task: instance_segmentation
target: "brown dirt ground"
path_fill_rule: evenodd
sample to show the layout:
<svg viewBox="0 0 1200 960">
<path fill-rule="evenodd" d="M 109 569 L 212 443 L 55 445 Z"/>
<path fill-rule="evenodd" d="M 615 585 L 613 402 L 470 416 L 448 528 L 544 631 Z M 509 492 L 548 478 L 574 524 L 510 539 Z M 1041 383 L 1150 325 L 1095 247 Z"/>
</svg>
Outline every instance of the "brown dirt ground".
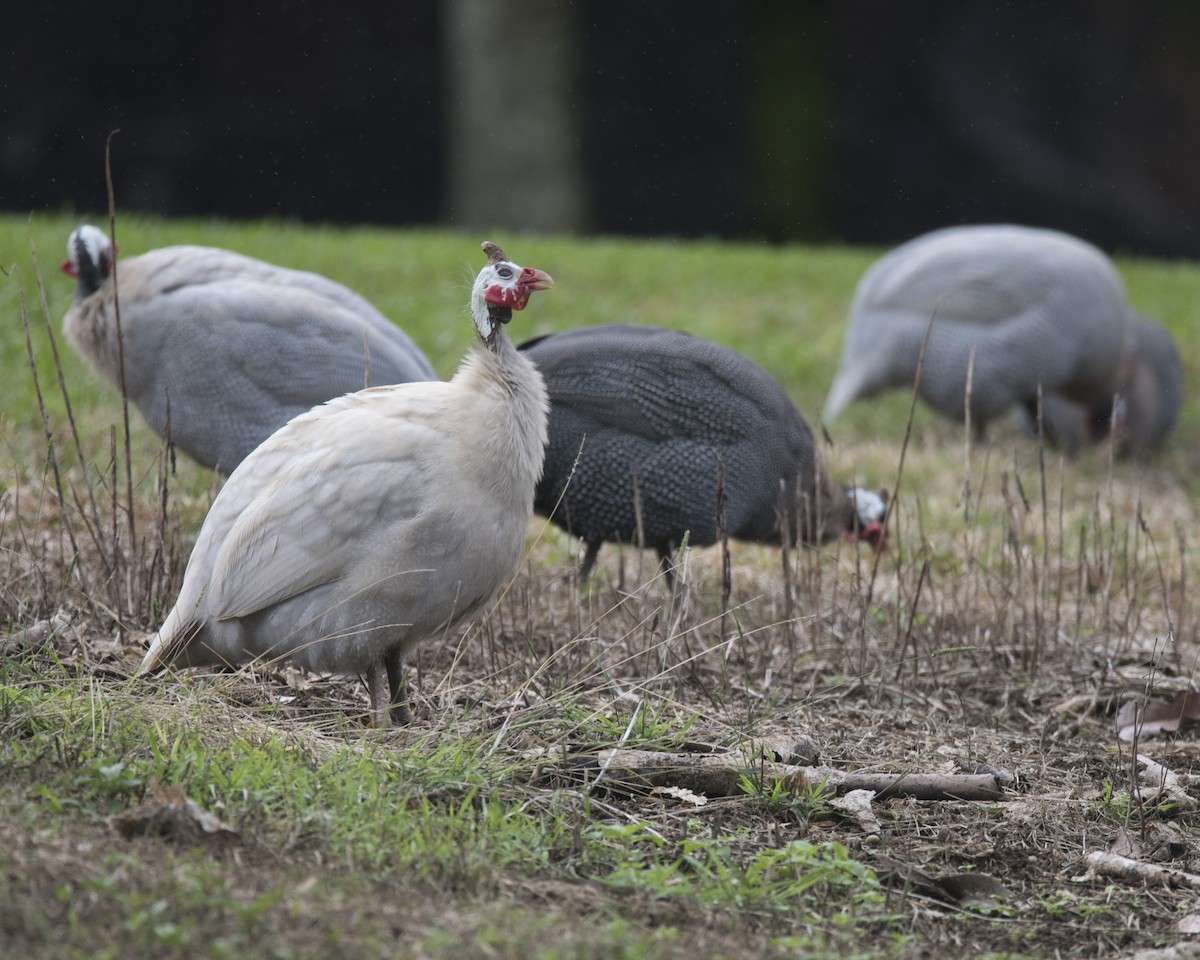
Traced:
<svg viewBox="0 0 1200 960">
<path fill-rule="evenodd" d="M 595 584 L 580 598 L 569 539 L 538 526 L 531 558 L 491 617 L 443 645 L 426 645 L 415 662 L 416 723 L 389 742 L 402 743 L 433 728 L 457 732 L 445 719 L 450 704 L 473 704 L 457 731 L 466 737 L 510 725 L 523 731 L 509 749 L 546 747 L 538 725 L 564 696 L 613 717 L 628 717 L 636 704 L 691 723 L 688 740 L 727 747 L 753 736 L 814 740 L 823 763 L 844 769 L 952 773 L 986 764 L 1011 774 L 1002 802 L 883 800 L 874 805 L 883 830 L 872 838 L 851 818 L 771 816 L 751 797 L 720 799 L 699 808 L 661 798 L 609 797 L 610 817 L 644 820 L 668 838 L 681 838 L 698 821 L 738 834 L 750 850 L 795 839 L 836 840 L 878 869 L 898 862 L 940 877 L 971 871 L 995 877 L 1007 891 L 995 910 L 981 910 L 899 884 L 892 906 L 906 918 L 886 930 L 909 934 L 905 955 L 938 957 L 989 953 L 1073 957 L 1116 955 L 1183 940 L 1177 922 L 1200 910 L 1195 889 L 1095 876 L 1082 858 L 1131 836 L 1145 860 L 1200 874 L 1196 812 L 1158 808 L 1144 784 L 1122 819 L 1117 803 L 1131 787 L 1131 745 L 1118 741 L 1113 717 L 1124 700 L 1162 697 L 1191 685 L 1198 653 L 1192 545 L 1183 536 L 1195 514 L 1188 492 L 1170 478 L 1120 466 L 1112 473 L 1096 460 L 1048 468 L 1044 511 L 1035 459 L 1025 452 L 1019 465 L 998 448 L 973 479 L 972 505 L 964 508 L 959 483 L 925 478 L 956 471 L 952 455 L 924 464 L 917 449 L 911 486 L 902 486 L 889 549 L 880 558 L 839 545 L 792 554 L 787 578 L 777 549 L 732 545 L 732 595 L 721 612 L 721 550 L 691 551 L 675 599 L 647 555 L 607 546 Z M 588 879 L 498 880 L 480 896 L 447 898 L 439 889 L 357 890 L 345 875 L 343 924 L 351 943 L 395 945 L 441 931 L 465 944 L 503 912 L 517 925 L 556 921 L 565 955 L 585 956 L 605 917 L 680 928 L 663 956 L 769 954 L 746 935 L 766 932 L 753 916 L 718 916 L 676 903 L 630 902 Z M 231 733 L 289 725 L 317 750 L 343 745 L 327 721 L 363 711 L 365 692 L 356 681 L 264 669 L 190 694 L 215 697 L 214 713 Z M 0 840 L 32 898 L 44 898 L 47 929 L 25 922 L 26 945 L 67 919 L 53 897 L 64 876 L 88 872 L 122 842 L 94 823 L 40 838 L 13 821 L 0 827 Z M 28 494 L 18 510 L 9 494 L 6 603 L 21 595 L 25 606 L 3 612 L 24 622 L 53 612 L 54 592 L 36 574 L 55 555 L 54 518 Z M 118 640 L 80 603 L 58 600 L 73 626 L 57 640 L 60 658 L 74 658 L 102 682 L 118 682 L 134 663 L 139 636 Z M 292 878 L 296 917 L 320 890 L 311 860 L 251 846 L 235 854 L 213 853 L 216 863 L 237 862 L 239 882 L 253 891 Z M 1136 748 L 1180 775 L 1186 792 L 1200 798 L 1193 776 L 1200 740 L 1187 726 L 1175 737 L 1145 737 Z M 147 839 L 122 848 L 134 885 L 152 889 L 161 850 Z M 161 710 L 180 710 L 177 691 L 163 690 Z M 474 944 L 462 956 L 506 955 Z M 267 706 L 282 692 L 296 698 L 284 708 Z"/>
</svg>

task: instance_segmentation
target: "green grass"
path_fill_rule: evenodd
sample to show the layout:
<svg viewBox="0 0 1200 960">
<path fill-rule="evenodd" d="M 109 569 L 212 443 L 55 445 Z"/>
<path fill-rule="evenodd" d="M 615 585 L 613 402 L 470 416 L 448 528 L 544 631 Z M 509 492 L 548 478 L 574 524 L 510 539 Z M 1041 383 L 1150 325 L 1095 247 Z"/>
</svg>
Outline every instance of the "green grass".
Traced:
<svg viewBox="0 0 1200 960">
<path fill-rule="evenodd" d="M 373 741 L 349 726 L 306 741 L 285 727 L 232 735 L 212 712 L 225 713 L 220 686 L 209 686 L 171 715 L 150 716 L 139 703 L 136 685 L 58 676 L 53 664 L 32 660 L 0 661 L 0 806 L 13 831 L 42 845 L 96 843 L 109 816 L 140 803 L 151 784 L 182 784 L 194 800 L 240 830 L 238 849 L 167 842 L 142 862 L 154 840 L 135 841 L 72 874 L 31 886 L 10 843 L 0 848 L 0 893 L 6 925 L 22 943 L 46 934 L 63 956 L 185 955 L 201 947 L 213 957 L 292 956 L 321 955 L 309 932 L 295 943 L 293 893 L 318 875 L 323 902 L 396 896 L 416 904 L 450 898 L 472 914 L 473 937 L 511 949 L 548 935 L 553 916 L 536 918 L 516 905 L 517 926 L 467 910 L 467 905 L 504 899 L 512 884 L 557 882 L 590 885 L 598 916 L 584 925 L 607 948 L 560 942 L 544 956 L 669 956 L 675 934 L 645 927 L 625 904 L 664 901 L 735 917 L 747 912 L 778 932 L 800 921 L 837 938 L 850 927 L 885 917 L 885 898 L 873 873 L 836 843 L 793 842 L 777 850 L 737 853 L 745 838 L 714 831 L 669 840 L 645 823 L 595 823 L 586 797 L 533 786 L 535 765 L 494 742 L 439 729 L 402 744 Z M 447 931 L 427 936 L 423 956 L 461 956 L 462 942 Z M 344 907 L 326 913 L 314 902 L 306 923 L 348 922 Z M 367 910 L 345 934 L 360 942 L 374 919 Z M 650 743 L 634 736 L 630 746 L 657 747 L 668 731 L 658 725 Z M 607 739 L 604 723 L 584 736 Z M 826 916 L 823 908 L 831 899 L 843 906 Z M 386 945 L 387 931 L 377 926 L 372 935 Z M 326 930 L 331 950 L 343 939 Z M 98 939 L 112 952 L 90 952 Z"/>
<path fill-rule="evenodd" d="M 700 553 L 688 613 L 665 609 L 657 587 L 617 594 L 612 567 L 640 570 L 631 552 L 614 552 L 582 600 L 571 589 L 572 545 L 553 531 L 542 538 L 514 594 L 460 648 L 429 653 L 418 669 L 433 719 L 387 739 L 367 737 L 354 713 L 362 694 L 347 682 L 332 696 L 278 677 L 173 676 L 135 683 L 124 678 L 154 610 L 109 612 L 106 592 L 92 623 L 77 622 L 86 606 L 54 559 L 62 538 L 20 320 L 23 289 L 41 384 L 72 490 L 99 489 L 103 516 L 121 518 L 105 497 L 119 401 L 60 341 L 60 356 L 88 456 L 87 475 L 73 461 L 29 253 L 35 242 L 56 333 L 74 284 L 56 268 L 74 217 L 0 217 L 0 347 L 5 470 L 0 475 L 0 592 L 5 617 L 21 623 L 65 607 L 82 633 L 34 653 L 0 655 L 0 938 L 46 957 L 188 956 L 655 957 L 832 954 L 879 957 L 959 950 L 1017 956 L 1129 946 L 1170 930 L 1170 910 L 1148 911 L 1141 934 L 1123 928 L 1133 898 L 1075 881 L 1077 846 L 1102 844 L 1127 776 L 1102 714 L 1060 741 L 1054 704 L 1081 690 L 1102 706 L 1117 694 L 1093 686 L 1162 635 L 1168 600 L 1182 637 L 1168 658 L 1184 675 L 1195 661 L 1189 498 L 1195 498 L 1200 399 L 1190 394 L 1171 444 L 1147 465 L 1047 456 L 1048 515 L 1041 514 L 1038 449 L 1008 428 L 968 465 L 977 502 L 964 511 L 962 430 L 918 407 L 903 480 L 897 534 L 868 596 L 869 558 L 862 554 L 799 553 L 784 602 L 777 551 L 745 546 L 735 553 L 735 611 L 722 621 L 709 558 Z M 734 347 L 768 368 L 814 422 L 840 358 L 843 321 L 858 278 L 879 251 L 486 234 L 516 259 L 551 272 L 557 285 L 512 322 L 513 338 L 615 321 L 683 328 Z M 1022 896 L 1004 907 L 959 909 L 950 917 L 882 888 L 871 855 L 818 789 L 791 793 L 747 779 L 745 795 L 693 809 L 540 780 L 546 749 L 682 749 L 691 741 L 727 743 L 801 725 L 832 745 L 833 762 L 933 768 L 968 754 L 1021 765 L 1039 796 L 1070 797 L 1030 824 L 1002 808 L 880 809 L 886 849 L 932 870 L 1003 870 Z M 367 297 L 412 336 L 447 377 L 472 339 L 464 304 L 485 234 L 129 218 L 117 226 L 125 255 L 179 242 L 219 246 L 333 277 Z M 853 406 L 833 427 L 835 473 L 883 486 L 893 484 L 910 398 L 902 391 Z M 1118 260 L 1135 306 L 1176 335 L 1190 380 L 1200 374 L 1200 272 L 1191 265 Z M 114 837 L 107 818 L 144 800 L 154 783 L 175 784 L 242 834 L 233 846 Z M 215 488 L 211 475 L 179 458 L 165 538 L 185 550 Z M 157 510 L 154 464 L 162 445 L 132 412 L 139 509 Z M 1079 926 L 1058 939 L 1042 923 L 1066 912 Z"/>
<path fill-rule="evenodd" d="M 639 241 L 464 233 L 452 231 L 317 227 L 275 222 L 166 221 L 131 215 L 118 223 L 118 243 L 125 256 L 166 245 L 188 243 L 225 247 L 284 265 L 324 273 L 363 295 L 414 338 L 442 376 L 450 376 L 472 339 L 464 310 L 469 284 L 482 260 L 477 247 L 485 237 L 499 241 L 518 262 L 540 266 L 555 276 L 557 287 L 513 321 L 514 339 L 591 324 L 625 322 L 682 328 L 731 346 L 755 360 L 781 381 L 811 423 L 817 418 L 840 357 L 844 319 L 858 278 L 880 251 L 706 242 Z M 58 323 L 68 307 L 74 282 L 57 270 L 74 217 L 39 215 L 31 219 L 0 214 L 0 264 L 16 274 L 0 283 L 0 309 L 8 320 L 0 336 L 0 361 L 14 373 L 26 365 L 17 304 L 21 288 L 34 308 L 37 294 L 29 253 L 31 239 L 38 252 L 51 315 Z M 1178 341 L 1189 382 L 1200 376 L 1200 274 L 1190 264 L 1120 259 L 1118 265 L 1135 308 L 1164 325 Z M 901 437 L 908 414 L 908 397 L 899 389 L 880 400 L 855 403 L 832 428 L 837 448 L 850 450 L 862 441 Z M 60 344 L 66 376 L 98 449 L 107 450 L 107 425 L 119 421 L 112 392 L 91 375 L 65 344 Z M 14 375 L 0 381 L 0 407 L 5 413 L 6 437 L 20 455 L 30 455 L 28 438 L 41 434 L 29 376 Z M 1200 437 L 1200 396 L 1189 393 L 1171 448 L 1194 448 Z M 954 427 L 918 407 L 916 434 L 953 437 Z M 35 343 L 44 378 L 51 378 L 46 333 L 35 328 Z M 146 449 L 156 448 L 156 439 L 138 422 L 138 442 Z M 53 412 L 62 412 L 56 389 L 47 389 Z M 43 326 L 35 308 L 32 323 Z"/>
</svg>

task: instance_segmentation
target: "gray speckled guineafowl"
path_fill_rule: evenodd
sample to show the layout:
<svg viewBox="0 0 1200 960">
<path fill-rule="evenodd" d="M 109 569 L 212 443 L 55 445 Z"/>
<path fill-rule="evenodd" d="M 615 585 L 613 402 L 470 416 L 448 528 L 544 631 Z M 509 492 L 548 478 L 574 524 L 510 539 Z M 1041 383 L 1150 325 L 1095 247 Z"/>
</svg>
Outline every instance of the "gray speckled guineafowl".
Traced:
<svg viewBox="0 0 1200 960">
<path fill-rule="evenodd" d="M 317 274 L 287 269 L 224 250 L 194 246 L 172 246 L 120 261 L 117 281 L 123 346 L 125 392 L 151 427 L 199 463 L 229 474 L 250 451 L 293 417 L 328 399 L 372 385 L 437 379 L 434 370 L 413 341 L 360 296 Z M 68 341 L 98 374 L 120 390 L 121 382 L 114 303 L 113 248 L 106 233 L 87 224 L 71 233 L 64 270 L 78 279 L 75 301 L 63 320 Z"/>
<path fill-rule="evenodd" d="M 732 539 L 780 543 L 780 507 L 793 513 L 792 542 L 820 543 L 846 532 L 879 543 L 885 506 L 878 494 L 844 488 L 829 477 L 807 424 L 778 383 L 767 372 L 734 351 L 686 333 L 650 327 L 604 325 L 554 334 L 524 342 L 519 348 L 539 365 L 552 404 L 544 473 L 535 496 L 535 510 L 587 543 L 580 579 L 587 578 L 603 541 L 641 543 L 656 550 L 664 562 L 686 537 L 691 545 L 710 545 L 718 540 L 718 476 L 723 474 L 726 529 Z"/>
<path fill-rule="evenodd" d="M 1055 231 L 1007 225 L 953 227 L 923 235 L 893 250 L 874 264 L 860 281 L 851 308 L 841 365 L 822 415 L 827 422 L 854 400 L 893 387 L 912 386 L 927 325 L 935 314 L 918 394 L 946 416 L 963 420 L 969 362 L 974 350 L 970 418 L 977 429 L 1019 405 L 1035 410 L 1039 381 L 1045 394 L 1056 394 L 1100 417 L 1109 411 L 1131 338 L 1129 305 L 1115 268 L 1100 250 L 1078 239 Z"/>
</svg>

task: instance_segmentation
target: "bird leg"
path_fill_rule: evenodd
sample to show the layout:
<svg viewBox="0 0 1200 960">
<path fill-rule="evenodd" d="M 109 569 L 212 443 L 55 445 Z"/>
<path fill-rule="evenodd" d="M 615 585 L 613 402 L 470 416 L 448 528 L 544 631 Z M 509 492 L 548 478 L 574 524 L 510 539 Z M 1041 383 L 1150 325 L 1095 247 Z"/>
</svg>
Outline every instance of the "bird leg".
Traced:
<svg viewBox="0 0 1200 960">
<path fill-rule="evenodd" d="M 370 663 L 367 672 L 367 685 L 370 704 L 369 725 L 375 729 L 386 729 L 389 725 L 389 716 L 388 705 L 389 701 L 388 676 L 384 663 L 384 657 Z"/>
<path fill-rule="evenodd" d="M 660 568 L 670 589 L 674 591 L 676 584 L 676 578 L 671 548 L 659 549 L 660 564 Z"/>
<path fill-rule="evenodd" d="M 370 702 L 370 727 L 377 729 L 386 729 L 393 724 L 400 726 L 408 724 L 413 718 L 404 690 L 404 669 L 401 651 L 398 647 L 388 651 L 367 668 L 367 683 Z"/>
<path fill-rule="evenodd" d="M 385 660 L 389 689 L 390 718 L 396 725 L 406 725 L 411 722 L 413 718 L 405 688 L 405 674 L 401 648 L 397 646 L 388 651 L 385 655 Z"/>
<path fill-rule="evenodd" d="M 587 580 L 595 563 L 600 549 L 602 545 L 602 541 L 592 541 L 586 543 L 586 549 L 584 558 L 581 564 L 579 575 L 580 586 L 582 587 Z"/>
</svg>

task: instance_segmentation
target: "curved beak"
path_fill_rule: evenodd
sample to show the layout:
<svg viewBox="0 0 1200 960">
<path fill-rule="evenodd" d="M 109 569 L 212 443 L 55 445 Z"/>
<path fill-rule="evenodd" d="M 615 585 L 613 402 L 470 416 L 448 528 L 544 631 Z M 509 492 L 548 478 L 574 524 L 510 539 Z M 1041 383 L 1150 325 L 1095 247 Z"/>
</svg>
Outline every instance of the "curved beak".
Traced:
<svg viewBox="0 0 1200 960">
<path fill-rule="evenodd" d="M 552 277 L 543 271 L 527 267 L 522 269 L 518 282 L 520 286 L 529 291 L 539 291 L 551 289 L 554 285 Z"/>
</svg>

